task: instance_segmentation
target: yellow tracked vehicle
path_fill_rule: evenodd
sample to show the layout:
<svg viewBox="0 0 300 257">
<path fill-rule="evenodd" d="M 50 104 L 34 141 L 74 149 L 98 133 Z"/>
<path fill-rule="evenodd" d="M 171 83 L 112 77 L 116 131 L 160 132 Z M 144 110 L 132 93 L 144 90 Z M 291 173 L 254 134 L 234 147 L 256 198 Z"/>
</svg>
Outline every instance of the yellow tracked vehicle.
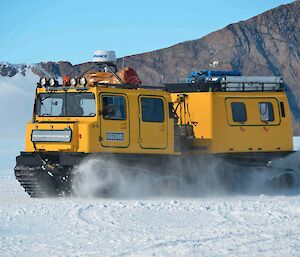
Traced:
<svg viewBox="0 0 300 257">
<path fill-rule="evenodd" d="M 133 69 L 127 67 L 117 72 L 114 52 L 97 51 L 94 56 L 94 64 L 98 69 L 93 72 L 87 72 L 80 78 L 65 78 L 62 85 L 54 79 L 42 78 L 37 87 L 32 121 L 27 124 L 25 149 L 16 159 L 15 176 L 28 194 L 33 197 L 52 195 L 72 194 L 72 182 L 74 175 L 74 168 L 88 156 L 101 157 L 108 160 L 112 158 L 136 173 L 147 170 L 169 178 L 180 177 L 180 180 L 194 180 L 188 167 L 193 166 L 193 174 L 208 172 L 207 167 L 217 162 L 217 170 L 228 188 L 239 186 L 244 187 L 245 183 L 239 182 L 241 172 L 244 176 L 258 170 L 268 175 L 265 182 L 277 187 L 294 187 L 298 185 L 298 177 L 296 172 L 288 167 L 282 168 L 272 167 L 272 161 L 283 158 L 293 152 L 291 115 L 282 80 L 278 77 L 258 77 L 242 76 L 227 71 L 223 72 L 204 71 L 198 74 L 194 73 L 183 83 L 166 84 L 162 86 L 153 86 L 141 85 L 139 78 Z"/>
</svg>

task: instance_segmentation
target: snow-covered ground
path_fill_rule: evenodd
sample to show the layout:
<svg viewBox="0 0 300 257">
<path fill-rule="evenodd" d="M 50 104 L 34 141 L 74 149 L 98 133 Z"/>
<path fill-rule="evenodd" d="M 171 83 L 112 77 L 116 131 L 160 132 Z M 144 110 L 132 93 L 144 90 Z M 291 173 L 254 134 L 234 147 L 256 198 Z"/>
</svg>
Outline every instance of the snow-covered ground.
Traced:
<svg viewBox="0 0 300 257">
<path fill-rule="evenodd" d="M 1 256 L 299 256 L 300 248 L 300 196 L 237 196 L 229 198 L 167 199 L 122 200 L 92 199 L 30 199 L 23 191 L 16 181 L 9 177 L 1 177 L 0 182 L 1 189 L 0 228 L 0 249 Z"/>
<path fill-rule="evenodd" d="M 176 256 L 299 256 L 300 248 L 300 196 L 279 195 L 275 196 L 260 195 L 256 196 L 219 196 L 188 199 L 184 198 L 120 199 L 65 198 L 59 199 L 32 199 L 27 195 L 14 178 L 12 172 L 14 161 L 15 147 L 21 147 L 22 141 L 15 140 L 13 144 L 1 148 L 1 152 L 0 191 L 0 256 Z M 300 145 L 300 138 L 295 138 L 297 149 Z M 8 161 L 2 162 L 6 156 Z"/>
</svg>

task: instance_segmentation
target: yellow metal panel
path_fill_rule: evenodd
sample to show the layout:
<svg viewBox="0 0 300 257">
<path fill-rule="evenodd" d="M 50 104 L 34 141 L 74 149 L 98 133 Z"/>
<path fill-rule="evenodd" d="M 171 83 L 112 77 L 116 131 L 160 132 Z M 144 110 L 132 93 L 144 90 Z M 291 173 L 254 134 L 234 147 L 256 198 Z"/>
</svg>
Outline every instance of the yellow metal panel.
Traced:
<svg viewBox="0 0 300 257">
<path fill-rule="evenodd" d="M 213 137 L 211 151 L 214 153 L 241 152 L 261 152 L 284 151 L 290 151 L 293 149 L 292 140 L 292 134 L 290 116 L 287 99 L 284 92 L 270 92 L 236 93 L 230 93 L 230 98 L 228 98 L 229 93 L 214 93 L 213 100 L 214 109 L 213 114 Z M 233 101 L 240 101 L 244 102 L 247 112 L 247 121 L 243 123 L 235 122 L 232 119 L 232 113 L 230 103 Z M 261 121 L 258 105 L 259 102 L 268 102 L 268 101 L 273 103 L 275 121 L 268 123 Z M 284 102 L 286 107 L 286 117 L 280 117 L 280 111 L 278 103 L 281 101 Z"/>
<path fill-rule="evenodd" d="M 192 124 L 196 124 L 194 126 L 195 137 L 197 138 L 208 139 L 212 138 L 212 113 L 213 109 L 212 100 L 212 93 L 208 92 L 204 93 L 194 93 L 188 94 L 188 106 Z"/>
<path fill-rule="evenodd" d="M 188 110 L 182 111 L 178 106 L 177 113 L 179 117 L 179 124 L 181 120 L 188 124 L 194 124 L 195 139 L 193 144 L 194 148 L 193 152 L 204 153 L 206 150 L 212 153 L 252 152 L 268 152 L 289 151 L 293 150 L 292 135 L 291 116 L 285 92 L 195 92 L 186 94 L 186 99 Z M 247 121 L 243 122 L 234 122 L 232 117 L 231 102 L 244 102 L 247 112 Z M 259 102 L 268 102 L 272 103 L 274 115 L 274 121 L 262 121 L 260 115 Z M 285 105 L 285 117 L 282 117 L 280 107 L 280 101 Z M 176 104 L 178 94 L 172 94 L 172 100 Z"/>
<path fill-rule="evenodd" d="M 194 131 L 196 138 L 200 138 L 204 139 L 208 138 L 212 138 L 212 111 L 213 107 L 212 102 L 212 93 L 210 92 L 201 93 L 195 92 L 197 93 L 190 93 L 186 94 L 187 107 L 185 111 L 183 107 L 181 107 L 176 105 L 177 98 L 179 94 L 172 94 L 172 100 L 175 104 L 175 108 L 177 109 L 177 114 L 179 118 L 178 123 L 179 125 L 182 119 L 183 124 L 193 124 Z"/>
</svg>

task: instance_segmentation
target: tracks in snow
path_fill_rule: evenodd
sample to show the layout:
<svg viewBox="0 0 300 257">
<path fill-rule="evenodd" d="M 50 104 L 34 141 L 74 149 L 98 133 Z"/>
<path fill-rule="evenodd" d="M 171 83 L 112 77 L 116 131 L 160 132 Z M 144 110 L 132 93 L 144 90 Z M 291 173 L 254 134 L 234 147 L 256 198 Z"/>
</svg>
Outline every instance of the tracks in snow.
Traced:
<svg viewBox="0 0 300 257">
<path fill-rule="evenodd" d="M 300 248 L 299 242 L 300 234 L 300 196 L 291 197 L 281 196 L 272 197 L 268 196 L 262 196 L 217 198 L 177 199 L 121 200 L 99 199 L 32 199 L 21 190 L 16 180 L 5 178 L 0 180 L 0 185 L 4 195 L 0 196 L 1 203 L 0 214 L 0 247 L 5 256 L 54 256 L 135 256 L 247 256 L 299 256 Z"/>
</svg>

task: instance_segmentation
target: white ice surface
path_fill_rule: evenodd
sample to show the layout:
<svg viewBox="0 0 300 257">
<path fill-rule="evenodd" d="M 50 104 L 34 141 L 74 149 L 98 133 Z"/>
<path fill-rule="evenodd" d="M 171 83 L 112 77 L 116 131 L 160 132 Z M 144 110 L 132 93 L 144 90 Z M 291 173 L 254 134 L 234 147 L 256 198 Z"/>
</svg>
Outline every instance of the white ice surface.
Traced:
<svg viewBox="0 0 300 257">
<path fill-rule="evenodd" d="M 173 256 L 293 256 L 299 256 L 300 248 L 300 196 L 281 195 L 277 196 L 245 196 L 184 199 L 180 198 L 172 199 L 165 198 L 133 200 L 89 199 L 70 198 L 54 199 L 32 199 L 24 191 L 12 175 L 13 161 L 6 167 L 6 171 L 0 172 L 0 256 Z M 17 141 L 5 153 L 9 152 L 21 142 Z M 299 138 L 295 139 L 300 142 Z M 298 143 L 294 144 L 299 147 Z"/>
</svg>

